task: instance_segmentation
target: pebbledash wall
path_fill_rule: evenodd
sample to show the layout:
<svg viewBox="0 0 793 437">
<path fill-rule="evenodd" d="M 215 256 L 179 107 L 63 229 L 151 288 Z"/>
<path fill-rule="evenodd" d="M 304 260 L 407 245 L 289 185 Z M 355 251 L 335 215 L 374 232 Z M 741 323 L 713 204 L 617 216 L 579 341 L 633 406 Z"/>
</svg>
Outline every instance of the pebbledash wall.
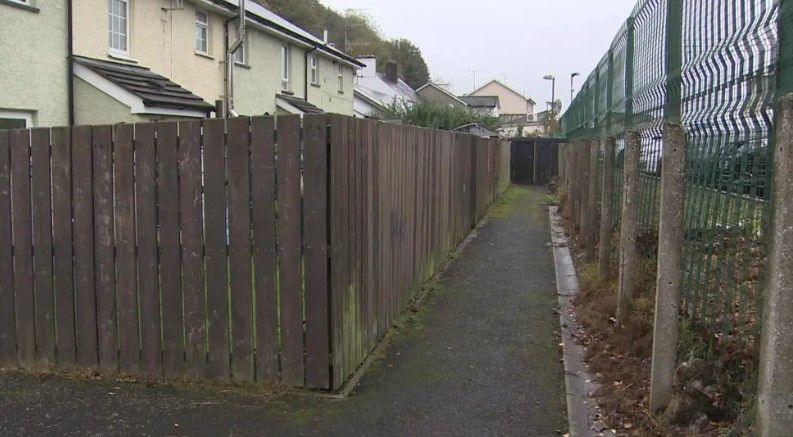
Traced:
<svg viewBox="0 0 793 437">
<path fill-rule="evenodd" d="M 0 91 L 0 120 L 21 115 L 29 119 L 26 127 L 63 125 L 68 125 L 68 84 L 67 16 L 66 1 L 38 0 L 31 2 L 30 6 L 8 0 L 0 2 Z"/>
<path fill-rule="evenodd" d="M 0 367 L 29 369 L 97 369 L 105 375 L 129 374 L 178 379 L 266 384 L 281 382 L 292 386 L 334 390 L 340 388 L 382 337 L 411 298 L 485 214 L 488 207 L 509 184 L 509 144 L 498 140 L 335 115 L 278 116 L 266 117 L 197 120 L 106 126 L 0 131 L 0 216 L 12 218 L 0 222 Z"/>
</svg>

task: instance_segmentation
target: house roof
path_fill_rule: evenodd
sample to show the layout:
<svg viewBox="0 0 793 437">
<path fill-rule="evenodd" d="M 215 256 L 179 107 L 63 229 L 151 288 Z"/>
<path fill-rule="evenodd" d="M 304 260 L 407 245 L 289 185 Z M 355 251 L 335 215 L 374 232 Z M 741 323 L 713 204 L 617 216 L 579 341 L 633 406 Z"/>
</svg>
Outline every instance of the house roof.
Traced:
<svg viewBox="0 0 793 437">
<path fill-rule="evenodd" d="M 452 99 L 462 104 L 467 104 L 463 99 L 459 98 L 447 90 L 443 87 L 431 82 L 427 83 L 416 90 L 416 93 L 420 93 L 423 90 L 427 88 L 434 88 L 446 95 Z"/>
<path fill-rule="evenodd" d="M 476 108 L 495 108 L 499 107 L 500 101 L 498 96 L 461 96 L 460 99 L 465 102 L 468 106 Z"/>
<path fill-rule="evenodd" d="M 502 82 L 497 79 L 493 79 L 482 86 L 476 89 L 468 94 L 469 96 L 483 89 L 489 85 L 495 83 L 504 88 L 515 94 L 528 101 L 533 105 L 537 103 L 532 99 L 527 97 L 522 93 L 516 90 L 512 87 Z"/>
<path fill-rule="evenodd" d="M 320 51 L 339 58 L 358 67 L 363 67 L 363 65 L 353 57 L 345 53 L 307 31 L 260 5 L 248 0 L 245 7 L 246 11 L 246 15 L 249 19 L 300 40 L 315 47 Z M 230 11 L 239 11 L 239 0 L 207 0 Z"/>
<path fill-rule="evenodd" d="M 117 63 L 78 56 L 73 56 L 74 62 L 87 68 L 117 86 L 140 98 L 147 107 L 158 108 L 197 110 L 207 112 L 214 111 L 214 106 L 206 102 L 201 98 L 165 77 L 153 72 L 149 69 L 141 66 Z"/>
<path fill-rule="evenodd" d="M 283 100 L 288 104 L 292 106 L 304 114 L 317 114 L 324 113 L 324 111 L 318 107 L 314 105 L 303 99 L 288 95 L 284 94 L 277 94 L 277 98 Z"/>
</svg>

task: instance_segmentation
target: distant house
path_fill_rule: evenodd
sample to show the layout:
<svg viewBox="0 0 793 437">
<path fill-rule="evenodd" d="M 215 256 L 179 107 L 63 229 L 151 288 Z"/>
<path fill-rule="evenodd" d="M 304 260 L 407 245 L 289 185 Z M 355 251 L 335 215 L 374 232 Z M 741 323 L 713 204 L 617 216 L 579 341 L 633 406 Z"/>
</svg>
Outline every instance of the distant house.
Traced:
<svg viewBox="0 0 793 437">
<path fill-rule="evenodd" d="M 416 92 L 423 102 L 432 103 L 442 105 L 446 105 L 454 107 L 463 108 L 468 107 L 468 105 L 463 99 L 459 98 L 442 86 L 431 82 L 429 82 L 418 89 Z"/>
<path fill-rule="evenodd" d="M 382 117 L 384 109 L 394 105 L 404 105 L 411 106 L 420 101 L 418 94 L 403 80 L 399 76 L 397 63 L 392 61 L 387 64 L 385 73 L 377 73 L 377 60 L 373 57 L 365 57 L 357 59 L 364 67 L 357 72 L 354 87 L 354 111 L 356 116 L 364 118 L 378 118 Z"/>
<path fill-rule="evenodd" d="M 470 96 L 461 96 L 460 99 L 464 101 L 472 111 L 481 116 L 498 117 L 500 116 L 500 100 L 498 96 Z"/>
<path fill-rule="evenodd" d="M 497 79 L 493 79 L 488 83 L 466 95 L 469 96 L 497 96 L 500 104 L 500 119 L 506 123 L 518 123 L 531 122 L 535 121 L 535 112 L 534 108 L 536 104 L 534 100 L 526 97 L 521 93 L 515 90 Z"/>
</svg>

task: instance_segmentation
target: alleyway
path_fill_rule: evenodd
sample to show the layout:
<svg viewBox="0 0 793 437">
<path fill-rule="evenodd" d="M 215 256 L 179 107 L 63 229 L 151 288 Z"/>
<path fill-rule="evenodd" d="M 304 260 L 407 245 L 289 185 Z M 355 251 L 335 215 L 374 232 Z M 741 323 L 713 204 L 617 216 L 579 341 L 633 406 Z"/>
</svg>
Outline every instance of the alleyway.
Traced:
<svg viewBox="0 0 793 437">
<path fill-rule="evenodd" d="M 263 396 L 240 391 L 182 387 L 147 386 L 141 383 L 79 381 L 53 377 L 37 378 L 15 374 L 0 374 L 0 435 L 52 433 L 77 434 L 225 434 L 295 435 L 322 434 L 347 435 L 519 435 L 548 436 L 566 432 L 563 374 L 555 333 L 558 327 L 553 265 L 543 192 L 540 188 L 513 188 L 491 213 L 489 221 L 442 277 L 418 312 L 402 321 L 383 357 L 376 361 L 347 400 L 332 400 L 286 394 Z"/>
</svg>

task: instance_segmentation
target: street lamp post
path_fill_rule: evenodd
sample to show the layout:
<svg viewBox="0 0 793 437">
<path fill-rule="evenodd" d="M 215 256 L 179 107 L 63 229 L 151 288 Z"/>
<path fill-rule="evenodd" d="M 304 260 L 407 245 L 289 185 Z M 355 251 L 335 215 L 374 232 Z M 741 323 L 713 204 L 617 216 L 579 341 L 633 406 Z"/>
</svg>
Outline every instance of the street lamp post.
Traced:
<svg viewBox="0 0 793 437">
<path fill-rule="evenodd" d="M 547 75 L 542 79 L 552 81 L 552 95 L 550 111 L 552 116 L 554 114 L 555 94 L 555 76 L 553 75 Z"/>
<path fill-rule="evenodd" d="M 571 90 L 570 88 L 571 97 L 570 101 L 572 106 L 572 102 L 574 98 L 574 94 L 575 90 L 574 85 L 574 79 L 579 76 L 581 74 L 576 72 L 571 74 L 570 78 Z"/>
</svg>

